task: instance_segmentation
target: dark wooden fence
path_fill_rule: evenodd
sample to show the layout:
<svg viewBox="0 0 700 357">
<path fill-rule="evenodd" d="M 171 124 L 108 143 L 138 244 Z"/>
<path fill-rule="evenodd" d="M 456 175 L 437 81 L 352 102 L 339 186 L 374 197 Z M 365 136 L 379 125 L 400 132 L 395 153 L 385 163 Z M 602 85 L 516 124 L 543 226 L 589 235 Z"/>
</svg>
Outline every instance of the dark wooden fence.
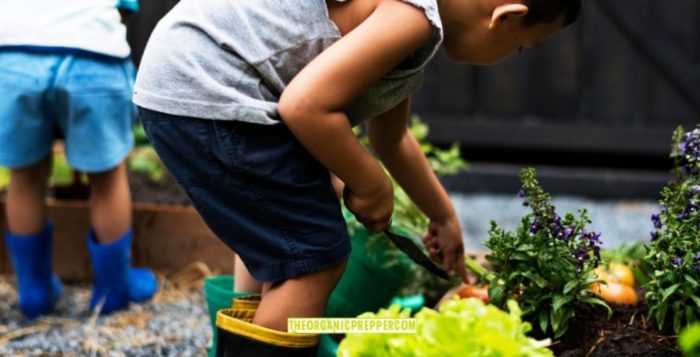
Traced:
<svg viewBox="0 0 700 357">
<path fill-rule="evenodd" d="M 523 165 L 549 165 L 551 176 L 560 180 L 551 184 L 559 191 L 604 196 L 654 196 L 668 177 L 664 171 L 671 164 L 667 158 L 673 129 L 679 125 L 692 129 L 700 120 L 700 4 L 698 0 L 588 0 L 582 20 L 533 50 L 525 50 L 495 66 L 479 67 L 453 64 L 441 53 L 427 69 L 423 87 L 413 100 L 414 111 L 431 126 L 430 140 L 439 144 L 460 143 L 467 159 L 474 163 L 472 174 L 448 180 L 450 186 L 460 190 L 511 190 L 516 183 L 514 173 Z M 175 4 L 176 0 L 143 1 L 143 10 L 132 20 L 129 35 L 137 61 L 156 20 Z M 481 162 L 512 163 L 509 167 Z"/>
<path fill-rule="evenodd" d="M 424 86 L 414 101 L 414 109 L 431 124 L 434 139 L 443 142 L 457 141 L 472 146 L 626 155 L 630 154 L 652 157 L 667 156 L 673 128 L 678 125 L 693 127 L 700 117 L 700 2 L 693 0 L 592 0 L 587 2 L 583 19 L 534 50 L 526 50 L 493 67 L 474 67 L 454 65 L 441 56 L 428 70 Z"/>
</svg>

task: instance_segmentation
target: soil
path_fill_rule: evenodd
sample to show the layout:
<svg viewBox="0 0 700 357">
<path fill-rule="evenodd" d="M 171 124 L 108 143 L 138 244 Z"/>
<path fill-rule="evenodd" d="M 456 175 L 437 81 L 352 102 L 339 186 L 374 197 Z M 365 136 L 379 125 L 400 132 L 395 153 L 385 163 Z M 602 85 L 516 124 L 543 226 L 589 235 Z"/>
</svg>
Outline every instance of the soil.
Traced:
<svg viewBox="0 0 700 357">
<path fill-rule="evenodd" d="M 576 356 L 660 356 L 668 357 L 681 355 L 677 346 L 676 335 L 671 331 L 659 331 L 646 319 L 648 307 L 643 301 L 634 306 L 612 306 L 613 314 L 609 320 L 603 319 L 607 312 L 601 308 L 583 308 L 577 312 L 576 316 L 570 323 L 567 333 L 559 340 L 554 342 L 551 348 L 557 356 L 571 357 Z"/>
<path fill-rule="evenodd" d="M 177 182 L 172 175 L 166 172 L 161 179 L 157 181 L 150 178 L 147 174 L 129 171 L 129 182 L 133 202 L 144 203 L 181 205 L 193 205 L 185 192 Z M 76 181 L 72 185 L 51 187 L 48 194 L 51 197 L 59 199 L 89 199 L 89 186 Z"/>
</svg>

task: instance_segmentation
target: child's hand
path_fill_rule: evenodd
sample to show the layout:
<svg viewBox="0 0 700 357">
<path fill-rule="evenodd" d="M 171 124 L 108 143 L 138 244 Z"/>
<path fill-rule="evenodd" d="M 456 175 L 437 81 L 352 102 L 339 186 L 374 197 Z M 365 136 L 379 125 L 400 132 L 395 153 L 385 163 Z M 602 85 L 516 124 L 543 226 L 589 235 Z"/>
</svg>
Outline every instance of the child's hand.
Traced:
<svg viewBox="0 0 700 357">
<path fill-rule="evenodd" d="M 443 265 L 444 269 L 452 276 L 456 270 L 464 283 L 470 283 L 471 278 L 468 275 L 465 267 L 464 248 L 461 229 L 457 217 L 454 216 L 442 222 L 435 221 L 431 221 L 428 228 L 428 231 L 424 237 L 423 242 L 427 249 L 431 259 Z"/>
<path fill-rule="evenodd" d="M 365 191 L 353 190 L 349 185 L 345 185 L 343 193 L 345 206 L 354 214 L 358 221 L 364 225 L 369 230 L 375 232 L 380 232 L 387 228 L 393 211 L 393 188 L 391 182 L 386 175 L 382 174 L 382 178 L 378 180 L 376 187 L 372 190 Z"/>
</svg>

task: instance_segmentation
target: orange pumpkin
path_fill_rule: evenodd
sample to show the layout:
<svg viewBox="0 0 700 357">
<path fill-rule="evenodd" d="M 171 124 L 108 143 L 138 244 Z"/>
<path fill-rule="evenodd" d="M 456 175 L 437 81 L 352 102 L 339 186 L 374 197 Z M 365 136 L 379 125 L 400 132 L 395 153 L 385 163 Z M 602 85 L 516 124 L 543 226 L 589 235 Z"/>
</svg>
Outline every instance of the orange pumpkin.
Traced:
<svg viewBox="0 0 700 357">
<path fill-rule="evenodd" d="M 481 300 L 486 304 L 490 304 L 490 299 L 488 295 L 488 285 L 479 286 L 471 285 L 465 285 L 460 288 L 458 293 L 461 298 L 477 298 Z"/>
<path fill-rule="evenodd" d="M 593 293 L 605 301 L 612 304 L 627 305 L 633 305 L 637 303 L 638 299 L 636 292 L 633 287 L 619 283 L 613 282 L 608 282 L 607 284 L 593 283 L 590 287 Z"/>
</svg>

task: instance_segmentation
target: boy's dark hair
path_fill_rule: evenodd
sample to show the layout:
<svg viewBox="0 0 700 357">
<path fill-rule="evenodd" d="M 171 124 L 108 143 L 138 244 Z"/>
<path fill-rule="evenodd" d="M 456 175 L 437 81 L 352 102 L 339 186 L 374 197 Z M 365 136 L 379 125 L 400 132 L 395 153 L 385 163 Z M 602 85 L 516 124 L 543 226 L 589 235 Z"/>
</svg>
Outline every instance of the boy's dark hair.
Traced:
<svg viewBox="0 0 700 357">
<path fill-rule="evenodd" d="M 524 4 L 529 8 L 528 12 L 523 19 L 523 25 L 527 27 L 540 23 L 550 23 L 559 18 L 559 16 L 564 15 L 564 19 L 563 28 L 577 20 L 581 13 L 584 0 L 522 0 Z"/>
</svg>

